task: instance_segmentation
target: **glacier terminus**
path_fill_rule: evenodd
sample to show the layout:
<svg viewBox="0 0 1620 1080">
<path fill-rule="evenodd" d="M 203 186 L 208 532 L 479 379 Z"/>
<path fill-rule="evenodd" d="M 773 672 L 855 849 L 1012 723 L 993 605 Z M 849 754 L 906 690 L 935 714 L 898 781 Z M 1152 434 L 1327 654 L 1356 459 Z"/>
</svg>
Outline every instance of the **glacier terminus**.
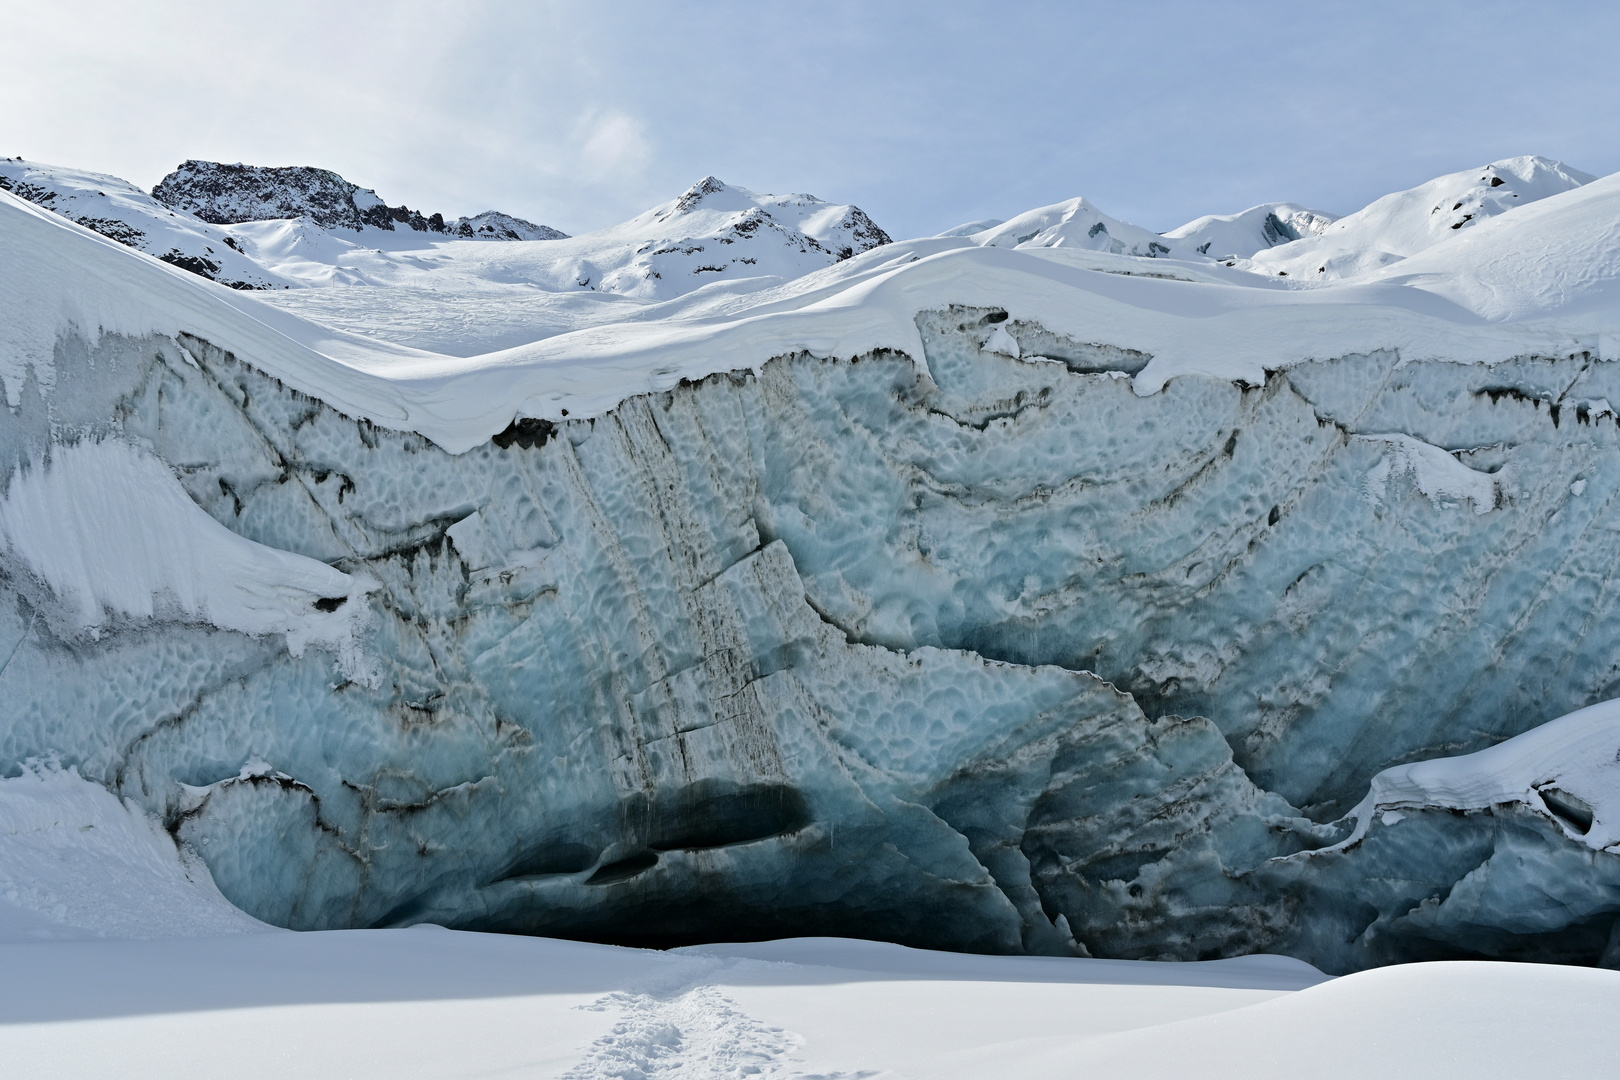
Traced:
<svg viewBox="0 0 1620 1080">
<path fill-rule="evenodd" d="M 1620 964 L 1620 176 L 1595 178 L 1544 158 L 1515 158 L 1440 178 L 1341 218 L 1281 202 L 1149 234 L 1079 199 L 917 240 L 893 240 L 857 207 L 738 189 L 712 177 L 627 224 L 576 238 L 496 212 L 455 222 L 398 207 L 330 172 L 188 163 L 150 195 L 114 179 L 22 161 L 0 161 L 0 774 L 76 773 L 147 814 L 241 912 L 289 929 L 445 926 L 657 947 L 826 934 L 969 952 L 1198 961 L 1279 952 L 1337 974 L 1402 961 L 1473 958 Z"/>
</svg>

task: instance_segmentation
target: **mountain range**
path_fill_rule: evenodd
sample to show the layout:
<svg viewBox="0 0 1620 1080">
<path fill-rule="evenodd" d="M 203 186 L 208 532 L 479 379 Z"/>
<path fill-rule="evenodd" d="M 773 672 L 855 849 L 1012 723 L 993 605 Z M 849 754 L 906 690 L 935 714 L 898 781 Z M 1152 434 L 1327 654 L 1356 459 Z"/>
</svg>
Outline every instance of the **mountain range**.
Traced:
<svg viewBox="0 0 1620 1080">
<path fill-rule="evenodd" d="M 718 281 L 760 283 L 790 280 L 891 241 L 859 207 L 829 204 L 808 195 L 764 196 L 708 176 L 672 200 L 622 224 L 577 237 L 495 211 L 453 220 L 395 205 L 327 170 L 186 161 L 148 194 L 116 177 L 13 159 L 0 159 L 0 187 L 130 246 L 236 289 L 265 289 L 347 284 L 420 285 L 462 275 L 562 292 L 583 289 L 654 301 L 674 299 Z M 1233 214 L 1209 214 L 1160 235 L 1112 218 L 1083 198 L 1025 212 L 1008 221 L 980 221 L 940 234 L 994 247 L 1066 247 L 1151 258 L 1169 256 L 1308 281 L 1333 281 L 1374 273 L 1504 211 L 1586 184 L 1595 178 L 1548 159 L 1523 156 L 1444 176 L 1342 218 L 1289 203 L 1267 203 Z M 459 240 L 568 241 L 492 259 L 498 267 L 479 268 L 484 255 L 440 245 Z M 429 260 L 403 252 L 433 251 Z"/>
</svg>

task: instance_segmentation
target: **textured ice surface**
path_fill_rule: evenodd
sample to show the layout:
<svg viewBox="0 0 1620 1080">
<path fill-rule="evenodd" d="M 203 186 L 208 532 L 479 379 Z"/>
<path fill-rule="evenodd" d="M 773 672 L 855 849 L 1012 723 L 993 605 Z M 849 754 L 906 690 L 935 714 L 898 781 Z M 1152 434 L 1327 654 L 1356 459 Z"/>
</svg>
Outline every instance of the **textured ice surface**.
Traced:
<svg viewBox="0 0 1620 1080">
<path fill-rule="evenodd" d="M 936 239 L 884 246 L 754 294 L 692 292 L 681 309 L 464 360 L 333 331 L 165 266 L 0 193 L 0 370 L 10 407 L 1 413 L 0 768 L 50 755 L 150 812 L 205 862 L 223 894 L 261 920 L 293 927 L 443 924 L 652 943 L 807 933 L 859 934 L 956 949 L 1190 959 L 1274 950 L 1339 971 L 1402 958 L 1485 956 L 1619 963 L 1620 868 L 1610 839 L 1607 722 L 1550 719 L 1620 695 L 1617 558 L 1616 180 L 1608 177 L 1486 221 L 1411 257 L 1405 279 L 1304 290 L 1190 260 L 1137 258 L 1067 242 L 1082 206 L 1052 219 L 1054 247 Z M 689 214 L 731 221 L 745 192 L 697 191 Z"/>
<path fill-rule="evenodd" d="M 0 635 L 8 650 L 0 759 L 51 753 L 150 810 L 206 861 L 223 894 L 259 919 L 302 928 L 415 922 L 653 942 L 833 931 L 965 949 L 1189 958 L 1281 950 L 1337 971 L 1389 960 L 1469 954 L 1612 961 L 1620 862 L 1570 833 L 1571 800 L 1423 800 L 1347 843 L 1373 776 L 1394 765 L 1481 749 L 1618 691 L 1612 583 L 1620 425 L 1558 402 L 1620 397 L 1611 366 L 1581 354 L 1486 366 L 1411 361 L 1383 353 L 1299 365 L 1257 387 L 1191 375 L 1144 399 L 1118 371 L 1140 361 L 990 310 L 956 308 L 919 315 L 920 361 L 884 351 L 841 362 L 796 356 L 628 401 L 592 421 L 522 423 L 462 455 L 340 415 L 199 340 L 105 336 L 58 347 L 58 389 L 0 417 L 13 491 L 27 493 L 42 440 L 68 463 L 115 438 L 167 462 L 196 507 L 245 539 L 378 583 L 345 603 L 367 608 L 363 678 L 347 678 L 328 650 L 178 621 L 131 619 L 93 643 L 63 632 L 51 578 L 10 563 Z"/>
</svg>

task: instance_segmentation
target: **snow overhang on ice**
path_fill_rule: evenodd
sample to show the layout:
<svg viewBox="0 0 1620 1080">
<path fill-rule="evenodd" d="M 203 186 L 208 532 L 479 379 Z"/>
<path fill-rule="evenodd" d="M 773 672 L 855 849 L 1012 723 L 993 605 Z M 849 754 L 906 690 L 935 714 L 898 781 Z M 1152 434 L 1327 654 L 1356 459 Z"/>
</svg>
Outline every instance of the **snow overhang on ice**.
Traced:
<svg viewBox="0 0 1620 1080">
<path fill-rule="evenodd" d="M 1572 839 L 1595 850 L 1620 852 L 1620 700 L 1611 700 L 1565 715 L 1487 749 L 1463 756 L 1425 760 L 1384 770 L 1373 778 L 1367 796 L 1346 816 L 1357 821 L 1351 836 L 1331 850 L 1339 850 L 1362 839 L 1376 820 L 1395 825 L 1404 812 L 1427 809 L 1474 811 L 1515 804 L 1549 816 Z"/>
<path fill-rule="evenodd" d="M 995 308 L 1079 340 L 1138 350 L 1153 357 L 1133 383 L 1140 394 L 1153 394 L 1172 378 L 1195 373 L 1261 385 L 1268 373 L 1304 361 L 1386 349 L 1408 358 L 1490 363 L 1522 355 L 1605 354 L 1620 337 L 1619 256 L 1620 177 L 1611 177 L 1479 225 L 1466 245 L 1450 244 L 1405 261 L 1401 278 L 1301 290 L 1203 260 L 1143 259 L 1065 247 L 1005 249 L 950 237 L 886 245 L 773 289 L 716 303 L 698 293 L 652 319 L 595 326 L 506 350 L 465 357 L 414 349 L 331 329 L 184 273 L 0 192 L 0 284 L 12 310 L 0 328 L 0 379 L 13 406 L 29 373 L 48 393 L 54 344 L 65 334 L 195 334 L 351 416 L 423 435 L 454 453 L 479 445 L 521 416 L 554 420 L 597 415 L 628 397 L 722 371 L 758 368 L 774 356 L 797 353 L 846 358 L 885 348 L 922 356 L 915 315 L 955 304 Z M 378 294 L 377 303 L 407 301 Z"/>
<path fill-rule="evenodd" d="M 79 628 L 95 635 L 109 619 L 165 617 L 208 624 L 253 635 L 283 633 L 295 657 L 312 641 L 330 646 L 351 674 L 358 674 L 359 655 L 353 643 L 356 621 L 364 617 L 363 595 L 372 585 L 314 559 L 262 545 L 231 532 L 194 503 L 163 461 L 131 444 L 111 437 L 54 447 L 50 462 L 36 461 L 13 474 L 0 504 L 0 542 L 56 594 Z"/>
</svg>

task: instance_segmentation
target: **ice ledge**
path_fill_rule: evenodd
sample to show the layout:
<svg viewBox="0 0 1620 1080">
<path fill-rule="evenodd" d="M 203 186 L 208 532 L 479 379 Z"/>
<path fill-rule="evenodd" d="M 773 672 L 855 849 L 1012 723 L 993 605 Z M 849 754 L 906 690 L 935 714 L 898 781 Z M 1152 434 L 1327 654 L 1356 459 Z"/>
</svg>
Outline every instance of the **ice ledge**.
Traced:
<svg viewBox="0 0 1620 1080">
<path fill-rule="evenodd" d="M 1445 450 L 1404 433 L 1357 435 L 1358 440 L 1386 445 L 1390 450 L 1366 476 L 1366 493 L 1375 502 L 1380 502 L 1387 492 L 1389 482 L 1398 475 L 1409 475 L 1426 498 L 1440 506 L 1466 501 L 1472 503 L 1474 514 L 1486 514 L 1496 507 L 1499 497 L 1496 482 L 1491 475 L 1471 469 Z"/>
<path fill-rule="evenodd" d="M 1592 849 L 1620 854 L 1620 702 L 1619 698 L 1578 710 L 1485 750 L 1466 755 L 1418 762 L 1387 769 L 1373 777 L 1367 796 L 1346 816 L 1357 823 L 1349 837 L 1326 851 L 1345 850 L 1365 837 L 1375 819 L 1389 826 L 1398 823 L 1406 810 L 1438 809 L 1472 811 L 1517 804 L 1551 818 L 1569 838 Z"/>
</svg>

